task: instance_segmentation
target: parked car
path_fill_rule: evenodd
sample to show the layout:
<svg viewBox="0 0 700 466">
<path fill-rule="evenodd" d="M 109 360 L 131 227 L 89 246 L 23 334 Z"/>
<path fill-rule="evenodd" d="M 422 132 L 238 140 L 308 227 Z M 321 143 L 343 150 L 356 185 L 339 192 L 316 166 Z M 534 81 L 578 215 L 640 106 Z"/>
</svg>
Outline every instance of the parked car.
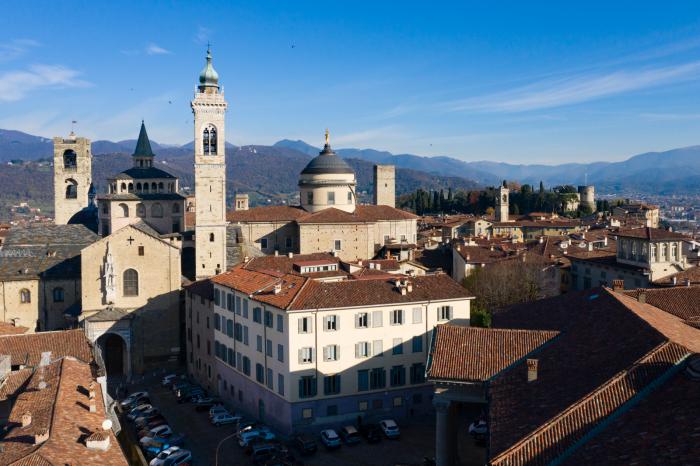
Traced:
<svg viewBox="0 0 700 466">
<path fill-rule="evenodd" d="M 142 417 L 138 418 L 133 422 L 137 429 L 142 429 L 147 426 L 154 427 L 169 423 L 161 413 L 157 415 L 152 417 Z"/>
<path fill-rule="evenodd" d="M 177 378 L 179 376 L 176 374 L 168 374 L 163 377 L 161 381 L 161 385 L 164 387 L 170 386 Z"/>
<path fill-rule="evenodd" d="M 185 380 L 180 380 L 182 381 L 177 381 L 172 384 L 172 391 L 177 395 L 178 391 L 186 389 L 193 386 L 193 384 Z"/>
<path fill-rule="evenodd" d="M 222 404 L 221 400 L 217 398 L 207 397 L 199 397 L 195 399 L 194 398 L 193 403 L 197 411 L 202 411 L 209 410 L 211 407 L 220 405 Z"/>
<path fill-rule="evenodd" d="M 257 422 L 253 420 L 247 419 L 245 419 L 241 417 L 237 422 L 237 433 L 238 433 L 255 428 L 257 426 Z"/>
<path fill-rule="evenodd" d="M 349 445 L 352 445 L 360 443 L 361 439 L 360 435 L 356 428 L 352 425 L 348 425 L 341 428 L 339 433 L 344 442 Z"/>
<path fill-rule="evenodd" d="M 178 446 L 182 447 L 184 443 L 186 437 L 183 433 L 177 434 L 174 433 L 170 435 L 156 435 L 152 440 L 165 442 L 173 446 Z"/>
<path fill-rule="evenodd" d="M 219 426 L 227 424 L 232 424 L 237 422 L 237 418 L 229 413 L 219 413 L 211 418 L 211 423 L 216 426 Z"/>
<path fill-rule="evenodd" d="M 295 436 L 292 440 L 292 444 L 297 451 L 302 455 L 309 455 L 314 454 L 317 450 L 317 443 L 313 437 L 307 434 L 300 434 Z"/>
<path fill-rule="evenodd" d="M 161 464 L 161 466 L 181 466 L 188 463 L 192 461 L 192 453 L 188 450 L 181 449 L 168 456 Z"/>
<path fill-rule="evenodd" d="M 276 438 L 275 434 L 270 431 L 266 428 L 257 428 L 241 432 L 237 435 L 239 446 L 245 448 L 252 439 L 259 438 L 266 441 L 272 440 Z"/>
<path fill-rule="evenodd" d="M 222 405 L 216 405 L 218 406 L 214 406 L 209 409 L 209 415 L 210 419 L 216 415 L 219 414 L 231 414 L 228 410 L 227 408 Z"/>
<path fill-rule="evenodd" d="M 172 431 L 171 427 L 166 424 L 162 424 L 157 426 L 152 427 L 148 426 L 139 431 L 138 435 L 140 439 L 147 436 L 150 437 L 170 435 L 174 431 Z"/>
<path fill-rule="evenodd" d="M 161 415 L 160 411 L 156 408 L 150 408 L 141 412 L 132 420 L 136 423 L 150 420 L 156 417 Z"/>
<path fill-rule="evenodd" d="M 149 462 L 149 466 L 157 466 L 161 465 L 163 461 L 169 456 L 174 453 L 180 450 L 180 448 L 176 446 L 171 446 L 161 452 L 154 458 Z"/>
<path fill-rule="evenodd" d="M 153 408 L 153 406 L 149 404 L 141 404 L 129 410 L 126 416 L 128 420 L 132 421 L 141 416 L 142 413 L 148 410 Z"/>
<path fill-rule="evenodd" d="M 160 453 L 166 449 L 170 447 L 170 445 L 168 442 L 164 442 L 151 437 L 145 437 L 140 440 L 140 444 L 143 452 L 146 457 L 150 459 L 156 457 Z"/>
<path fill-rule="evenodd" d="M 378 424 L 369 423 L 371 424 L 363 424 L 360 428 L 360 433 L 366 440 L 370 444 L 381 442 L 383 433 Z"/>
<path fill-rule="evenodd" d="M 123 410 L 129 410 L 137 406 L 144 404 L 150 403 L 150 399 L 147 392 L 138 392 L 131 395 L 122 401 L 120 405 Z"/>
<path fill-rule="evenodd" d="M 338 448 L 342 445 L 341 444 L 340 438 L 334 429 L 327 429 L 322 431 L 321 432 L 320 437 L 321 441 L 328 450 Z"/>
<path fill-rule="evenodd" d="M 266 444 L 258 444 L 251 454 L 251 458 L 254 465 L 267 465 L 279 453 L 274 445 Z"/>
<path fill-rule="evenodd" d="M 477 419 L 468 426 L 468 432 L 473 438 L 479 442 L 485 441 L 488 433 L 488 425 L 486 421 L 482 419 Z"/>
<path fill-rule="evenodd" d="M 206 396 L 206 392 L 202 388 L 198 387 L 194 387 L 194 388 L 182 390 L 178 392 L 177 399 L 177 403 L 183 403 L 195 400 L 195 399 Z"/>
<path fill-rule="evenodd" d="M 394 439 L 400 437 L 400 430 L 398 426 L 394 420 L 390 419 L 385 419 L 380 422 L 380 427 L 387 438 Z"/>
<path fill-rule="evenodd" d="M 150 435 L 149 433 L 153 428 L 159 427 L 163 425 L 167 425 L 167 420 L 162 417 L 158 419 L 150 422 L 144 426 L 140 427 L 137 434 L 139 438 Z"/>
</svg>

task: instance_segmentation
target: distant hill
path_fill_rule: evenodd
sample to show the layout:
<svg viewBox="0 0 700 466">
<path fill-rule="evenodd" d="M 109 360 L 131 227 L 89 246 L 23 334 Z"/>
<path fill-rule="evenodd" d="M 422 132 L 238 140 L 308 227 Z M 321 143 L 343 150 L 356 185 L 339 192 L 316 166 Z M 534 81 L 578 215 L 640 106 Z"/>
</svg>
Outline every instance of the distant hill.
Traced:
<svg viewBox="0 0 700 466">
<path fill-rule="evenodd" d="M 557 165 L 532 165 L 485 161 L 467 162 L 448 156 L 427 157 L 410 154 L 398 154 L 370 149 L 341 148 L 335 150 L 339 155 L 362 166 L 359 162 L 394 164 L 400 169 L 397 188 L 399 193 L 422 187 L 426 189 L 444 187 L 494 185 L 504 179 L 537 185 L 542 180 L 547 187 L 563 184 L 583 184 L 584 179 L 595 185 L 598 193 L 700 194 L 700 145 L 660 152 L 653 152 L 637 155 L 621 162 L 570 163 Z M 253 146 L 237 147 L 227 142 L 227 152 L 236 159 L 230 169 L 236 168 L 229 178 L 241 188 L 270 194 L 295 192 L 298 172 L 307 160 L 319 153 L 320 149 L 301 140 L 284 139 L 271 146 Z M 0 129 L 0 163 L 12 160 L 35 160 L 52 157 L 52 143 L 50 139 L 31 135 L 17 131 Z M 152 145 L 160 160 L 165 160 L 187 173 L 191 172 L 193 142 L 181 146 L 161 144 L 151 140 Z M 131 154 L 135 145 L 135 140 L 114 141 L 93 141 L 93 154 Z M 371 189 L 371 184 L 365 185 L 360 175 L 360 189 Z M 418 182 L 431 183 L 422 186 Z"/>
</svg>

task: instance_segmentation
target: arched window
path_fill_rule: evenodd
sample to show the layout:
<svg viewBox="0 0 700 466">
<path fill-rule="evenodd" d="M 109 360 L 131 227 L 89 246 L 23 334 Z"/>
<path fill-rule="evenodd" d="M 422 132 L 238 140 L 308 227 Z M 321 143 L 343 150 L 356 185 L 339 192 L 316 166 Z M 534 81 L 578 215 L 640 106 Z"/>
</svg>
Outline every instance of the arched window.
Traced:
<svg viewBox="0 0 700 466">
<path fill-rule="evenodd" d="M 121 209 L 122 213 L 122 217 L 129 217 L 129 209 L 127 205 L 123 203 L 120 203 L 119 206 Z"/>
<path fill-rule="evenodd" d="M 64 302 L 65 297 L 64 294 L 64 289 L 61 287 L 57 287 L 53 289 L 53 301 L 56 302 Z"/>
<path fill-rule="evenodd" d="M 138 273 L 135 269 L 127 269 L 123 274 L 123 296 L 138 296 L 139 292 Z"/>
<path fill-rule="evenodd" d="M 169 192 L 174 192 L 174 183 L 170 183 L 168 184 Z"/>
<path fill-rule="evenodd" d="M 122 192 L 126 192 L 127 191 L 127 187 L 126 183 L 121 183 L 121 190 Z"/>
<path fill-rule="evenodd" d="M 164 183 L 162 182 L 161 181 L 158 185 L 158 190 L 159 192 L 163 192 L 164 190 Z"/>
<path fill-rule="evenodd" d="M 174 203 L 172 206 L 172 213 L 175 214 L 179 214 L 180 212 L 180 207 L 179 203 Z"/>
<path fill-rule="evenodd" d="M 215 237 L 214 233 L 210 233 L 209 238 L 210 242 L 214 242 L 215 241 Z"/>
<path fill-rule="evenodd" d="M 210 142 L 209 135 L 209 129 L 205 128 L 203 132 L 203 154 L 206 155 L 209 153 Z"/>
<path fill-rule="evenodd" d="M 203 155 L 217 155 L 217 133 L 216 128 L 210 125 L 204 129 L 203 136 Z"/>
<path fill-rule="evenodd" d="M 72 170 L 76 169 L 77 165 L 77 158 L 76 153 L 72 150 L 66 150 L 63 155 L 64 169 Z"/>
<path fill-rule="evenodd" d="M 138 192 L 142 191 L 142 186 L 140 182 L 139 182 L 137 183 L 136 184 L 136 191 Z"/>
<path fill-rule="evenodd" d="M 151 191 L 155 193 L 158 189 L 156 181 L 155 183 L 154 181 L 151 185 Z"/>
<path fill-rule="evenodd" d="M 659 247 L 659 261 L 664 262 L 668 261 L 667 254 L 667 247 L 666 243 L 661 243 Z"/>
<path fill-rule="evenodd" d="M 149 190 L 149 185 L 146 181 L 146 183 L 144 183 L 142 188 L 143 192 L 146 192 L 146 194 Z"/>
<path fill-rule="evenodd" d="M 141 203 L 138 203 L 136 207 L 136 213 L 137 217 L 141 217 L 142 218 L 146 216 L 146 210 L 145 206 Z"/>
<path fill-rule="evenodd" d="M 678 261 L 678 247 L 676 243 L 671 243 L 671 248 L 670 246 L 671 254 L 671 261 Z"/>
<path fill-rule="evenodd" d="M 71 179 L 67 179 L 66 182 L 67 183 L 66 188 L 66 199 L 76 199 L 77 197 L 77 190 L 78 184 L 75 180 Z"/>
<path fill-rule="evenodd" d="M 20 292 L 20 302 L 23 303 L 30 303 L 31 301 L 31 294 L 30 290 L 26 289 L 21 289 Z"/>
<path fill-rule="evenodd" d="M 161 204 L 160 203 L 156 203 L 152 205 L 151 210 L 151 215 L 152 217 L 156 217 L 158 218 L 163 217 L 163 209 Z"/>
<path fill-rule="evenodd" d="M 129 183 L 128 186 L 128 192 L 130 192 L 130 193 L 134 191 L 134 187 L 133 183 Z"/>
</svg>

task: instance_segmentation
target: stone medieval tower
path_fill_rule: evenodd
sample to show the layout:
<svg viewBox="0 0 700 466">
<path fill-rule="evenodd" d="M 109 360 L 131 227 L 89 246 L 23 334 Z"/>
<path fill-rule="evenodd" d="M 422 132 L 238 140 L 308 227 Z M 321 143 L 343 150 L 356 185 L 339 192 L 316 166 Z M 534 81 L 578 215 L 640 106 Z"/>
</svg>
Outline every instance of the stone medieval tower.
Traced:
<svg viewBox="0 0 700 466">
<path fill-rule="evenodd" d="M 60 225 L 67 224 L 72 216 L 89 206 L 89 193 L 91 185 L 91 163 L 90 140 L 77 136 L 72 132 L 67 138 L 59 137 L 53 137 L 54 151 L 54 190 L 55 224 Z"/>
<path fill-rule="evenodd" d="M 373 200 L 375 205 L 386 205 L 391 207 L 395 207 L 395 166 L 391 165 L 374 165 L 374 198 Z"/>
<path fill-rule="evenodd" d="M 199 82 L 191 107 L 194 114 L 195 191 L 196 211 L 195 232 L 196 276 L 197 280 L 215 275 L 226 270 L 226 198 L 225 155 L 225 114 L 227 107 L 223 91 L 218 82 L 218 73 L 213 69 L 211 51 L 207 50 L 207 62 L 199 77 Z"/>
</svg>

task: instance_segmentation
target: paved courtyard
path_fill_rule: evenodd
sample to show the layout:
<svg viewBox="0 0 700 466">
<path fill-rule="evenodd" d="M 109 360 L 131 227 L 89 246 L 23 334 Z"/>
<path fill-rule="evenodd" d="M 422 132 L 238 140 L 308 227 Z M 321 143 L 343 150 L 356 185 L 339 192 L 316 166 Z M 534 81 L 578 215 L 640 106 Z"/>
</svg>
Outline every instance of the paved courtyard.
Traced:
<svg viewBox="0 0 700 466">
<path fill-rule="evenodd" d="M 367 466 L 422 465 L 424 457 L 434 458 L 435 432 L 435 421 L 433 416 L 400 423 L 401 438 L 397 440 L 384 440 L 377 444 L 371 445 L 364 442 L 355 446 L 343 445 L 339 450 L 327 451 L 319 444 L 319 451 L 314 455 L 301 458 L 305 465 L 314 466 Z M 149 391 L 152 403 L 159 408 L 174 431 L 184 433 L 187 437 L 184 448 L 192 450 L 195 466 L 216 466 L 216 450 L 221 440 L 233 434 L 235 430 L 233 425 L 217 427 L 210 425 L 207 412 L 196 412 L 192 404 L 178 404 L 171 390 L 161 387 L 158 381 L 154 379 L 148 383 L 139 384 L 129 387 L 130 391 L 145 389 Z M 476 445 L 466 431 L 466 421 L 460 424 L 460 456 L 463 465 L 479 465 L 485 462 L 485 448 Z M 219 453 L 218 465 L 252 465 L 252 461 L 237 444 L 236 438 L 230 438 L 222 444 Z M 473 413 L 464 413 L 463 418 L 468 419 Z"/>
</svg>

